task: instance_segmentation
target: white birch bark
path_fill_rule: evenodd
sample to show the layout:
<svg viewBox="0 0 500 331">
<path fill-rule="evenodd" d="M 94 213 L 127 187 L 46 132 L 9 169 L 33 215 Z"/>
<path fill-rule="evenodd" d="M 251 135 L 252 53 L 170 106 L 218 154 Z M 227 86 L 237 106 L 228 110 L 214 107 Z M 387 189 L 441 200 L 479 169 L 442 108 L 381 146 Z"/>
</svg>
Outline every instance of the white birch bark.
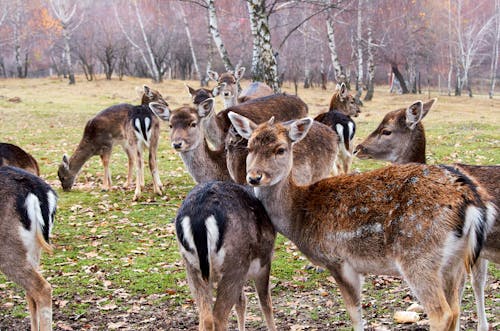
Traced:
<svg viewBox="0 0 500 331">
<path fill-rule="evenodd" d="M 454 62 L 452 48 L 452 41 L 453 43 L 451 24 L 452 20 L 451 13 L 451 0 L 448 0 L 448 46 L 449 44 L 448 51 L 449 60 L 448 81 L 447 83 L 448 87 L 448 96 L 451 96 L 451 89 L 452 91 L 451 84 L 452 77 Z"/>
<path fill-rule="evenodd" d="M 196 76 L 197 76 L 197 79 L 201 81 L 202 77 L 201 77 L 197 59 L 193 44 L 193 43 L 186 15 L 183 7 L 181 3 L 180 5 L 179 3 L 180 11 L 185 29 L 188 42 L 190 49 L 194 67 Z"/>
<path fill-rule="evenodd" d="M 500 0 L 495 0 L 495 24 L 494 39 L 492 51 L 490 71 L 490 82 L 489 99 L 493 98 L 494 94 L 494 91 L 496 83 L 496 76 L 498 65 L 499 50 L 500 38 Z"/>
<path fill-rule="evenodd" d="M 153 72 L 153 78 L 155 82 L 161 82 L 162 78 L 160 72 L 155 64 L 155 61 L 153 52 L 148 40 L 143 22 L 141 13 L 140 12 L 138 7 L 137 0 L 132 1 L 134 4 L 136 16 L 138 20 L 139 25 L 143 40 L 146 50 L 148 56 L 151 64 L 152 74 Z"/>
<path fill-rule="evenodd" d="M 22 78 L 22 71 L 23 66 L 21 58 L 21 40 L 20 36 L 21 16 L 22 7 L 23 5 L 20 0 L 17 0 L 16 2 L 12 25 L 13 30 L 14 48 L 14 54 L 16 66 L 17 76 L 18 78 Z"/>
<path fill-rule="evenodd" d="M 368 56 L 367 60 L 368 74 L 367 89 L 367 93 L 365 96 L 364 101 L 368 101 L 372 100 L 374 92 L 375 67 L 373 44 L 372 29 L 371 25 L 368 21 L 367 28 L 367 50 Z"/>
<path fill-rule="evenodd" d="M 271 37 L 268 20 L 268 17 L 265 6 L 265 0 L 247 0 L 247 4 L 249 12 L 250 19 L 254 21 L 251 25 L 253 38 L 258 40 L 253 43 L 254 47 L 259 47 L 259 50 L 254 50 L 255 53 L 259 51 L 260 58 L 258 66 L 256 62 L 252 63 L 252 79 L 265 82 L 268 85 L 273 89 L 276 94 L 280 92 L 278 77 L 278 70 L 276 60 L 271 43 Z"/>
<path fill-rule="evenodd" d="M 357 19 L 357 69 L 356 88 L 357 92 L 356 93 L 356 101 L 360 98 L 362 93 L 363 75 L 363 60 L 362 37 L 362 22 L 363 0 L 358 0 Z"/>
<path fill-rule="evenodd" d="M 231 62 L 227 51 L 223 43 L 222 38 L 219 31 L 218 24 L 214 2 L 214 0 L 205 0 L 208 8 L 209 18 L 209 26 L 212 36 L 220 55 L 226 70 L 233 70 L 233 66 Z"/>
<path fill-rule="evenodd" d="M 330 51 L 332 64 L 334 71 L 334 78 L 338 83 L 345 82 L 345 75 L 342 71 L 342 68 L 338 56 L 336 44 L 335 39 L 335 31 L 332 18 L 328 17 L 326 21 L 327 30 L 328 44 Z"/>
</svg>

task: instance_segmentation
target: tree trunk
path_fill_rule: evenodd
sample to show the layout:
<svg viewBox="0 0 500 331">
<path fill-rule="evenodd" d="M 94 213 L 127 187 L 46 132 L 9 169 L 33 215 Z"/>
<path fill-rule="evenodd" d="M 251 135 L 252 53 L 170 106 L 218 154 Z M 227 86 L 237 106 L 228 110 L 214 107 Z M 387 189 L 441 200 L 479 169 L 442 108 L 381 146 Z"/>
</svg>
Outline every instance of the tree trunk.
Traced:
<svg viewBox="0 0 500 331">
<path fill-rule="evenodd" d="M 342 82 L 346 83 L 346 75 L 342 72 L 342 67 L 338 58 L 338 55 L 336 47 L 335 38 L 335 32 L 333 22 L 329 16 L 326 21 L 327 31 L 328 43 L 330 51 L 332 64 L 334 71 L 334 78 L 338 83 L 342 83 Z"/>
<path fill-rule="evenodd" d="M 252 80 L 257 81 L 263 81 L 274 90 L 275 94 L 280 92 L 278 72 L 277 64 L 271 43 L 271 37 L 265 4 L 265 0 L 247 0 L 248 7 L 251 24 L 252 33 L 254 40 L 253 44 L 255 48 L 258 44 L 259 50 L 254 49 L 254 56 L 259 53 L 259 61 L 255 63 L 256 57 L 253 58 L 252 69 Z"/>
<path fill-rule="evenodd" d="M 452 44 L 451 23 L 451 0 L 448 0 L 448 51 L 449 63 L 448 78 L 448 82 L 447 80 L 448 86 L 448 96 L 451 96 L 451 84 L 453 68 L 454 63 L 453 58 L 452 48 Z"/>
<path fill-rule="evenodd" d="M 404 78 L 399 70 L 397 66 L 397 64 L 392 64 L 391 67 L 392 71 L 394 74 L 400 85 L 401 86 L 402 94 L 408 94 L 409 92 L 409 91 L 404 80 Z"/>
<path fill-rule="evenodd" d="M 368 24 L 367 31 L 368 40 L 367 41 L 367 49 L 368 57 L 367 61 L 368 71 L 367 92 L 364 98 L 364 101 L 371 101 L 373 97 L 374 91 L 375 68 L 373 46 L 372 31 L 371 24 Z"/>
<path fill-rule="evenodd" d="M 493 44 L 492 55 L 492 59 L 490 69 L 490 80 L 489 99 L 493 98 L 496 81 L 496 74 L 497 70 L 499 53 L 500 33 L 500 0 L 495 0 L 495 12 L 496 16 L 495 21 L 495 35 L 494 33 L 495 39 Z"/>
<path fill-rule="evenodd" d="M 200 72 L 196 55 L 194 48 L 192 39 L 190 31 L 185 12 L 181 3 L 180 5 L 179 3 L 180 11 L 185 29 L 188 42 L 190 49 L 194 67 L 196 76 L 197 76 L 197 79 L 201 81 L 202 79 Z"/>
<path fill-rule="evenodd" d="M 228 71 L 234 69 L 229 57 L 228 53 L 223 43 L 221 36 L 219 32 L 218 23 L 214 2 L 214 0 L 206 0 L 208 8 L 209 18 L 209 27 L 214 41 L 216 45 L 224 65 L 225 69 Z"/>
<path fill-rule="evenodd" d="M 66 64 L 69 80 L 69 84 L 72 85 L 76 83 L 75 80 L 74 71 L 71 56 L 71 52 L 70 45 L 71 39 L 70 34 L 68 30 L 68 28 L 64 23 L 63 25 L 63 29 L 64 47 L 64 51 Z"/>
<path fill-rule="evenodd" d="M 363 60 L 362 37 L 362 18 L 363 4 L 364 0 L 358 0 L 357 19 L 357 45 L 356 43 L 357 49 L 357 67 L 356 86 L 356 90 L 355 99 L 358 104 L 362 104 L 360 98 L 362 93 L 363 75 Z"/>
</svg>

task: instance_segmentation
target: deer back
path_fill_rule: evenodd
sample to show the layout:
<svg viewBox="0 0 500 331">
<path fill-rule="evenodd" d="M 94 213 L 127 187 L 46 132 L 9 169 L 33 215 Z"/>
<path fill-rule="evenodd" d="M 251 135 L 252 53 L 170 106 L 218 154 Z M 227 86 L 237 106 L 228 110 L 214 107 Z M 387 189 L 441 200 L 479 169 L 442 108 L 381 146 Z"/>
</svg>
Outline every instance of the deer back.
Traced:
<svg viewBox="0 0 500 331">
<path fill-rule="evenodd" d="M 8 143 L 0 143 L 0 166 L 6 166 L 8 165 L 16 167 L 21 168 L 34 174 L 39 176 L 39 167 L 37 162 L 35 158 L 21 148 L 15 145 Z"/>
<path fill-rule="evenodd" d="M 242 90 L 238 97 L 238 102 L 241 103 L 254 99 L 274 94 L 274 93 L 273 89 L 264 83 L 260 82 L 253 82 L 248 86 Z"/>
</svg>

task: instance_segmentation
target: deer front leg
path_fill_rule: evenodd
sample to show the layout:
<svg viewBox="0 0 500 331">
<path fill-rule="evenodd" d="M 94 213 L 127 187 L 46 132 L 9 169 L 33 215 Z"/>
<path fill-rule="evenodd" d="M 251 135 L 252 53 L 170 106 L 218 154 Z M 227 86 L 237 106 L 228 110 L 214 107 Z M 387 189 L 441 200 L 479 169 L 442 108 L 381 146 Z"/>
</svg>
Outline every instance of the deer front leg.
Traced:
<svg viewBox="0 0 500 331">
<path fill-rule="evenodd" d="M 130 188 L 132 184 L 134 167 L 136 161 L 135 160 L 135 154 L 133 151 L 133 149 L 128 146 L 122 145 L 123 149 L 127 155 L 128 163 L 127 182 L 122 185 L 126 188 Z"/>
<path fill-rule="evenodd" d="M 245 323 L 246 303 L 247 303 L 246 296 L 243 289 L 242 290 L 238 299 L 235 305 L 236 312 L 237 314 L 238 330 L 245 330 Z"/>
<path fill-rule="evenodd" d="M 158 128 L 158 135 L 153 134 L 151 139 L 149 151 L 149 167 L 152 175 L 154 192 L 159 195 L 162 195 L 162 184 L 159 175 L 157 161 L 157 153 L 159 134 L 159 126 Z"/>
<path fill-rule="evenodd" d="M 144 167 L 143 160 L 143 151 L 141 147 L 137 147 L 136 150 L 136 162 L 137 160 L 136 169 L 136 182 L 135 191 L 133 199 L 133 201 L 137 201 L 141 195 L 142 191 L 142 187 L 144 186 L 144 172 L 143 165 Z"/>
<path fill-rule="evenodd" d="M 360 331 L 364 330 L 364 322 L 362 318 L 361 305 L 361 288 L 363 279 L 348 263 L 344 262 L 344 263 L 331 266 L 328 266 L 328 269 L 334 278 L 338 285 L 348 313 L 352 322 L 353 331 Z"/>
<path fill-rule="evenodd" d="M 109 167 L 111 152 L 111 150 L 108 151 L 104 153 L 105 154 L 100 155 L 102 163 L 104 168 L 103 189 L 106 190 L 110 190 L 112 186 L 112 182 L 111 175 Z"/>
</svg>

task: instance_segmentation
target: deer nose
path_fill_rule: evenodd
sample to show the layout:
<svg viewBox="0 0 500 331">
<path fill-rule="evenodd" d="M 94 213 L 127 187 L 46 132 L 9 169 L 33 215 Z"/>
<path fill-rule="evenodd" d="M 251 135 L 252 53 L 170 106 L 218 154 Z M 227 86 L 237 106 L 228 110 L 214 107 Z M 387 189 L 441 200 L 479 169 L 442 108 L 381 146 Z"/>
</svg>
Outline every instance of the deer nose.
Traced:
<svg viewBox="0 0 500 331">
<path fill-rule="evenodd" d="M 223 92 L 223 96 L 230 96 L 230 93 L 228 92 Z"/>
<path fill-rule="evenodd" d="M 182 141 L 180 142 L 173 142 L 172 144 L 173 148 L 177 150 L 181 148 L 182 146 Z"/>
<path fill-rule="evenodd" d="M 354 155 L 355 155 L 359 153 L 359 152 L 364 150 L 364 146 L 363 146 L 360 144 L 356 146 L 354 152 L 353 151 Z"/>
<path fill-rule="evenodd" d="M 256 174 L 248 174 L 247 177 L 247 181 L 250 185 L 254 185 L 255 186 L 259 185 L 262 178 L 262 174 L 260 173 Z"/>
</svg>

